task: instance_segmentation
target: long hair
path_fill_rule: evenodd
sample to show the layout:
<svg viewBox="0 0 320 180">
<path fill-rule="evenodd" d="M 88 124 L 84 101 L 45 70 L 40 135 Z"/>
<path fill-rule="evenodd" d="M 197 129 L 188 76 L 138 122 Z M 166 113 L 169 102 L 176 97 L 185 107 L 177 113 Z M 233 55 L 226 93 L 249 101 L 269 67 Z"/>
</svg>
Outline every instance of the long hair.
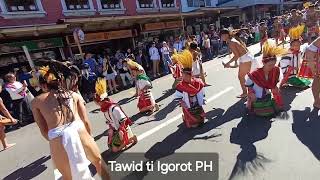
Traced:
<svg viewBox="0 0 320 180">
<path fill-rule="evenodd" d="M 62 123 L 65 124 L 74 121 L 75 117 L 74 114 L 72 107 L 70 103 L 74 103 L 73 96 L 72 97 L 73 92 L 67 84 L 67 79 L 73 79 L 72 77 L 74 74 L 74 70 L 70 70 L 72 69 L 66 64 L 53 60 L 48 60 L 50 61 L 44 60 L 37 61 L 37 63 L 43 66 L 39 69 L 40 74 L 39 81 L 40 84 L 45 84 L 50 92 L 54 92 L 53 93 L 59 105 L 58 108 L 59 106 L 58 112 L 61 113 L 60 115 Z"/>
<path fill-rule="evenodd" d="M 235 39 L 242 45 L 242 47 L 246 49 L 247 51 L 247 47 L 246 45 L 241 39 L 239 36 L 240 36 L 241 29 L 232 30 L 232 31 L 229 30 L 225 28 L 220 31 L 220 35 L 226 34 L 229 35 L 230 39 L 234 38 Z"/>
</svg>

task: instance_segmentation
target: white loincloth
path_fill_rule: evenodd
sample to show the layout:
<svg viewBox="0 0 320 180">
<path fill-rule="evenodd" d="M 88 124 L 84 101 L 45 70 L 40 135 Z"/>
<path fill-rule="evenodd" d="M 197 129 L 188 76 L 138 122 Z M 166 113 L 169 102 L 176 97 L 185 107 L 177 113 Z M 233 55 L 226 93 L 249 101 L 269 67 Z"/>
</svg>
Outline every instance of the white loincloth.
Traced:
<svg viewBox="0 0 320 180">
<path fill-rule="evenodd" d="M 62 126 L 49 130 L 48 134 L 49 138 L 49 140 L 52 140 L 59 137 L 62 137 L 62 143 L 67 153 L 67 154 L 69 161 L 71 171 L 72 179 L 77 180 L 93 180 L 91 173 L 88 166 L 88 160 L 85 153 L 84 149 L 82 145 L 78 131 L 84 129 L 85 129 L 83 122 L 79 120 L 76 120 L 71 123 L 66 124 Z"/>
</svg>

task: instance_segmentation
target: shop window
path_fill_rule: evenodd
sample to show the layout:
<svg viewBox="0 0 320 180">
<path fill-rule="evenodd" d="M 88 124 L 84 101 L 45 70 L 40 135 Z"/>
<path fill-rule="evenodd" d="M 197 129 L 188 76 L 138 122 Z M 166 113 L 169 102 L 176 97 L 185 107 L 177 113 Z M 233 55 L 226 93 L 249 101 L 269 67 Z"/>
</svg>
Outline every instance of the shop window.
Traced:
<svg viewBox="0 0 320 180">
<path fill-rule="evenodd" d="M 175 8 L 176 7 L 176 3 L 175 0 L 161 0 L 161 7 L 164 8 Z"/>
<path fill-rule="evenodd" d="M 0 6 L 2 11 L 1 15 L 5 18 L 25 18 L 40 17 L 44 17 L 46 13 L 44 11 L 40 0 L 0 0 Z"/>
<path fill-rule="evenodd" d="M 123 1 L 121 0 L 97 0 L 98 9 L 100 14 L 125 14 L 126 9 L 124 8 Z"/>
<path fill-rule="evenodd" d="M 68 10 L 86 10 L 90 9 L 90 5 L 88 0 L 65 0 L 66 6 Z"/>
<path fill-rule="evenodd" d="M 19 0 L 5 0 L 6 5 L 7 9 L 8 12 L 12 12 L 25 11 L 38 11 L 38 9 L 37 4 L 35 0 L 27 0 L 23 1 Z"/>
<path fill-rule="evenodd" d="M 155 8 L 155 1 L 153 0 L 137 0 L 138 2 L 139 8 Z"/>
<path fill-rule="evenodd" d="M 65 16 L 84 16 L 93 15 L 95 14 L 95 10 L 94 9 L 92 0 L 61 0 L 62 5 L 63 9 L 63 12 Z"/>
<path fill-rule="evenodd" d="M 122 9 L 121 4 L 121 0 L 100 0 L 102 7 L 102 9 Z"/>
</svg>

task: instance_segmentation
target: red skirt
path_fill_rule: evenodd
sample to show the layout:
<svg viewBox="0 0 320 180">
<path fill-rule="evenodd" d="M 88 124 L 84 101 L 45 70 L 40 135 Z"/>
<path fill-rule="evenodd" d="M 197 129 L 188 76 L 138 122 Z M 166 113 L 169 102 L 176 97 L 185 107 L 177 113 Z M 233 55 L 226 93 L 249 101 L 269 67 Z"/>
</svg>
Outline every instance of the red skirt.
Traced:
<svg viewBox="0 0 320 180">
<path fill-rule="evenodd" d="M 298 77 L 303 78 L 308 78 L 310 79 L 314 77 L 313 73 L 311 69 L 308 65 L 308 64 L 307 60 L 303 60 L 303 61 L 300 68 L 298 75 Z"/>
<path fill-rule="evenodd" d="M 140 112 L 144 112 L 153 110 L 154 106 L 154 102 L 153 104 L 151 97 L 152 98 L 150 93 L 149 93 L 145 92 L 147 93 L 142 93 L 139 97 L 138 103 L 137 107 L 138 106 Z"/>
<path fill-rule="evenodd" d="M 204 122 L 205 117 L 205 113 L 202 107 L 198 106 L 200 107 L 192 108 L 188 109 L 183 107 L 183 120 L 187 128 L 197 127 L 200 124 Z"/>
</svg>

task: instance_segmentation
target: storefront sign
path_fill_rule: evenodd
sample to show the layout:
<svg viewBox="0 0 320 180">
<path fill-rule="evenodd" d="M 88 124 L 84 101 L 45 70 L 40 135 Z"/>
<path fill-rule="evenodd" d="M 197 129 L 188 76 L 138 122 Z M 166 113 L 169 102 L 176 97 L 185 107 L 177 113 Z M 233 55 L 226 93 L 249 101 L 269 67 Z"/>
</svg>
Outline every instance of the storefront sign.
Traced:
<svg viewBox="0 0 320 180">
<path fill-rule="evenodd" d="M 105 40 L 105 33 L 101 32 L 103 33 L 90 33 L 86 34 L 85 40 L 84 41 L 85 43 L 92 42 L 101 41 Z"/>
<path fill-rule="evenodd" d="M 170 22 L 166 22 L 166 28 L 177 28 L 182 27 L 182 22 L 180 21 L 172 21 Z"/>
<path fill-rule="evenodd" d="M 144 30 L 147 31 L 158 30 L 166 28 L 166 24 L 162 22 L 160 23 L 153 23 L 145 24 L 144 26 Z"/>
<path fill-rule="evenodd" d="M 63 42 L 61 38 L 51 38 L 49 39 L 45 39 L 32 41 L 16 42 L 12 43 L 0 44 L 0 55 L 3 54 L 15 53 L 19 52 L 23 52 L 23 48 L 21 47 L 25 46 L 27 47 L 29 51 L 52 48 L 59 47 L 63 47 Z"/>
<path fill-rule="evenodd" d="M 87 43 L 94 42 L 110 40 L 115 39 L 119 39 L 133 37 L 133 35 L 132 30 L 119 30 L 117 31 L 102 32 L 96 33 L 90 33 L 86 34 L 85 38 L 83 43 Z M 71 45 L 75 44 L 75 42 L 73 38 L 73 36 L 67 36 L 67 41 L 69 45 Z"/>
<path fill-rule="evenodd" d="M 133 35 L 131 30 L 121 30 L 117 31 L 113 31 L 107 32 L 103 35 L 105 35 L 105 39 L 108 40 L 115 39 L 128 38 L 133 36 Z"/>
</svg>

